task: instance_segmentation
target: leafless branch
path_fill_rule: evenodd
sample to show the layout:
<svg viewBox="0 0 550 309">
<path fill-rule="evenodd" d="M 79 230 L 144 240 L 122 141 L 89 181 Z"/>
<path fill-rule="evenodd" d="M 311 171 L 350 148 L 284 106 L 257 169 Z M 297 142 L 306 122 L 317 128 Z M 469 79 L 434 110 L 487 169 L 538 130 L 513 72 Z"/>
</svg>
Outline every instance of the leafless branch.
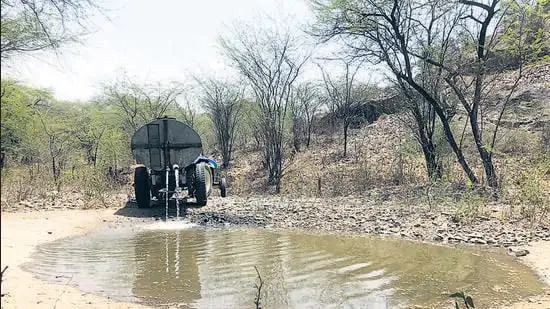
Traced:
<svg viewBox="0 0 550 309">
<path fill-rule="evenodd" d="M 256 290 L 257 290 L 255 299 L 254 303 L 256 307 L 256 309 L 261 309 L 261 292 L 264 283 L 263 279 L 262 279 L 258 269 L 255 265 L 254 267 L 256 271 L 257 275 L 257 276 L 259 280 L 259 284 L 256 285 Z"/>
</svg>

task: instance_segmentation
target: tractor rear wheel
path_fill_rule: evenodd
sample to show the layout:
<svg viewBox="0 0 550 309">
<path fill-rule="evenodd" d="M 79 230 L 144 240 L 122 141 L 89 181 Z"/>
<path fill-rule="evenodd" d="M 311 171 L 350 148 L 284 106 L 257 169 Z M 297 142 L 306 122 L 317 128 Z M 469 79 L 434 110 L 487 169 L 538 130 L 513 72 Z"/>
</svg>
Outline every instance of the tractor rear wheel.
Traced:
<svg viewBox="0 0 550 309">
<path fill-rule="evenodd" d="M 198 206 L 204 206 L 207 204 L 207 200 L 212 188 L 212 183 L 211 174 L 205 163 L 198 163 L 195 167 L 195 174 L 193 188 L 194 186 L 194 194 Z"/>
<path fill-rule="evenodd" d="M 150 190 L 151 192 L 149 177 L 148 172 L 146 167 L 140 166 L 135 169 L 134 176 L 134 186 L 136 201 L 138 208 L 149 208 L 151 204 Z"/>
</svg>

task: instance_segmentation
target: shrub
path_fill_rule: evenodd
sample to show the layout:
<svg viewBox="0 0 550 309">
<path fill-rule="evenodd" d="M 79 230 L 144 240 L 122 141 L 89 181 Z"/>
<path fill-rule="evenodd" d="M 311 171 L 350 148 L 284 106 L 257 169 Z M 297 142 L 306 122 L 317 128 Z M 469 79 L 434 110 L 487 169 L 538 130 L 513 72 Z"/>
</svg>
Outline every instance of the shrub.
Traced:
<svg viewBox="0 0 550 309">
<path fill-rule="evenodd" d="M 474 189 L 467 189 L 460 197 L 457 203 L 457 206 L 455 214 L 455 219 L 460 222 L 466 223 L 471 222 L 480 215 L 484 214 L 488 200 L 486 196 L 483 195 L 483 193 Z"/>
</svg>

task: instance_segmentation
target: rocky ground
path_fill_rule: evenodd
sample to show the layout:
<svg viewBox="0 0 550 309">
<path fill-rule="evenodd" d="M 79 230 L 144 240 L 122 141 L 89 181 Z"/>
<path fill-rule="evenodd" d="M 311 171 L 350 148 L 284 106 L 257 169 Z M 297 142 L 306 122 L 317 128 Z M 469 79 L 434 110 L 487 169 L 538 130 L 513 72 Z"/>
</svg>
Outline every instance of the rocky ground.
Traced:
<svg viewBox="0 0 550 309">
<path fill-rule="evenodd" d="M 400 205 L 393 202 L 375 202 L 359 198 L 330 198 L 326 199 L 304 198 L 296 199 L 273 197 L 250 197 L 246 198 L 230 197 L 223 199 L 215 197 L 211 199 L 206 207 L 200 209 L 188 208 L 186 216 L 189 220 L 200 225 L 211 226 L 242 225 L 329 232 L 390 236 L 412 240 L 454 244 L 466 243 L 499 247 L 510 247 L 514 250 L 518 247 L 534 241 L 545 240 L 550 241 L 550 225 L 547 221 L 536 223 L 521 221 L 500 220 L 497 214 L 475 218 L 466 223 L 458 221 L 451 210 L 430 210 L 426 205 Z M 133 217 L 154 217 L 160 220 L 165 218 L 165 207 L 161 204 L 151 209 L 139 209 L 131 202 L 117 212 L 121 215 Z M 176 216 L 175 207 L 171 204 L 169 216 Z"/>
<path fill-rule="evenodd" d="M 194 223 L 209 226 L 241 225 L 316 231 L 388 236 L 420 241 L 453 244 L 472 244 L 511 248 L 542 240 L 550 241 L 550 218 L 539 218 L 535 221 L 505 218 L 504 214 L 505 208 L 498 204 L 487 205 L 482 215 L 459 219 L 456 214 L 456 205 L 427 205 L 421 201 L 388 199 L 374 193 L 367 197 L 295 198 L 260 195 L 247 197 L 231 196 L 226 198 L 212 197 L 204 208 L 182 207 L 187 209 L 185 216 Z M 4 212 L 28 212 L 69 209 L 82 209 L 81 198 L 78 193 L 58 194 L 48 199 L 37 198 L 23 201 L 2 210 Z M 120 192 L 109 194 L 109 199 L 97 204 L 95 208 L 117 208 L 116 214 L 120 216 L 165 219 L 165 202 L 158 202 L 152 209 L 139 209 L 128 194 Z M 176 216 L 175 205 L 172 201 L 169 216 Z"/>
</svg>

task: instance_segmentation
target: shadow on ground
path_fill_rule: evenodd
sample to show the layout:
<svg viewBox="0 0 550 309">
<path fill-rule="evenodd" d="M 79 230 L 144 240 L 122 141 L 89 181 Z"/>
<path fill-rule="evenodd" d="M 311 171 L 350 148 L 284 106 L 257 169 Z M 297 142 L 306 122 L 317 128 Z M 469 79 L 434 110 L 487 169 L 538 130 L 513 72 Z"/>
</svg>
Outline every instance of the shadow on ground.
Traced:
<svg viewBox="0 0 550 309">
<path fill-rule="evenodd" d="M 205 226 L 214 226 L 235 225 L 262 227 L 268 224 L 265 218 L 258 216 L 233 214 L 223 211 L 212 211 L 208 210 L 208 205 L 200 209 L 191 206 L 194 204 L 187 205 L 185 204 L 180 204 L 180 217 L 189 220 L 190 222 Z M 138 208 L 136 202 L 128 201 L 123 208 L 118 209 L 114 214 L 120 216 L 139 218 L 157 218 L 163 220 L 166 218 L 166 207 L 164 202 L 153 203 L 151 208 Z M 175 202 L 169 203 L 168 212 L 168 219 L 176 218 L 177 212 Z"/>
<path fill-rule="evenodd" d="M 132 201 L 128 201 L 123 208 L 119 209 L 113 214 L 127 217 L 146 218 L 166 218 L 166 206 L 164 201 L 160 202 L 153 202 L 150 208 L 138 208 L 137 204 Z M 176 217 L 177 213 L 177 208 L 175 202 L 171 201 L 168 208 L 168 217 Z M 186 211 L 190 206 L 183 203 L 180 203 L 180 216 L 186 216 Z"/>
</svg>

